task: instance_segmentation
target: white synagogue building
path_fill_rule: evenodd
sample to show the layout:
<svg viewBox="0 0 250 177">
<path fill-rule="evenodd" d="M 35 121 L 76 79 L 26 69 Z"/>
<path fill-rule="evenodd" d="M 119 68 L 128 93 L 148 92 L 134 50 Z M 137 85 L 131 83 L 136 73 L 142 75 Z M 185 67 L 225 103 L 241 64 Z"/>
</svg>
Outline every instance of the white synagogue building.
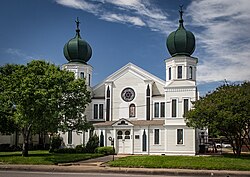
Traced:
<svg viewBox="0 0 250 177">
<path fill-rule="evenodd" d="M 168 50 L 172 57 L 165 59 L 165 68 L 166 76 L 165 81 L 137 66 L 132 63 L 127 64 L 109 76 L 100 83 L 93 87 L 90 86 L 92 78 L 93 67 L 87 63 L 91 57 L 92 50 L 89 44 L 80 37 L 79 20 L 77 22 L 76 36 L 65 44 L 64 49 L 64 54 L 69 63 L 62 65 L 62 69 L 74 72 L 76 78 L 85 78 L 90 90 L 92 94 L 92 101 L 87 108 L 85 113 L 87 120 L 93 123 L 94 127 L 94 132 L 80 132 L 71 131 L 61 134 L 64 140 L 66 146 L 73 147 L 79 144 L 86 144 L 91 134 L 95 133 L 99 138 L 100 146 L 111 146 L 110 137 L 114 139 L 114 146 L 117 154 L 154 154 L 177 155 L 195 155 L 199 150 L 199 130 L 187 127 L 183 116 L 192 106 L 191 102 L 196 100 L 198 94 L 196 82 L 196 75 L 198 58 L 191 56 L 195 49 L 195 38 L 192 32 L 188 31 L 184 28 L 182 15 L 184 11 L 180 10 L 180 17 L 178 29 L 169 35 L 166 42 Z"/>
</svg>

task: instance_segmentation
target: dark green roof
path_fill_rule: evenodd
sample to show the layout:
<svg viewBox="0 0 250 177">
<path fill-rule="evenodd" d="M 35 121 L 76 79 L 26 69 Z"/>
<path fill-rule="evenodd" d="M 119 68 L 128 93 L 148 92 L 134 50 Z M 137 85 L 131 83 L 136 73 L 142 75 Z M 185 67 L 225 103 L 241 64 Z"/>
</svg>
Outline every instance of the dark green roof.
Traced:
<svg viewBox="0 0 250 177">
<path fill-rule="evenodd" d="M 178 12 L 180 12 L 180 16 L 179 25 L 178 29 L 170 34 L 168 37 L 166 42 L 168 50 L 171 56 L 183 55 L 190 56 L 194 52 L 195 48 L 195 37 L 192 32 L 188 31 L 184 28 L 182 16 L 183 12 L 182 9 Z"/>
<path fill-rule="evenodd" d="M 70 62 L 74 62 L 87 63 L 91 57 L 92 55 L 92 50 L 90 46 L 86 41 L 81 38 L 80 34 L 79 23 L 80 23 L 77 18 L 76 24 L 77 22 L 77 26 L 76 33 L 75 37 L 70 40 L 64 45 L 64 49 L 63 50 L 65 58 Z"/>
</svg>

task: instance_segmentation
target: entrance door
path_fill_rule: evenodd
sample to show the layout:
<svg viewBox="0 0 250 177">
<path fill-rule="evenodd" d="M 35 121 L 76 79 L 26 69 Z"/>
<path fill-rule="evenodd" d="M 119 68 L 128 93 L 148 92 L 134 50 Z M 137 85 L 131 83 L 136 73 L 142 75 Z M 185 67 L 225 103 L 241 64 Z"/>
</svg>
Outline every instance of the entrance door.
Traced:
<svg viewBox="0 0 250 177">
<path fill-rule="evenodd" d="M 130 130 L 118 130 L 117 133 L 117 140 L 118 146 L 117 144 L 118 149 L 118 153 L 121 154 L 131 154 L 131 140 L 132 142 L 131 138 L 131 134 Z"/>
</svg>

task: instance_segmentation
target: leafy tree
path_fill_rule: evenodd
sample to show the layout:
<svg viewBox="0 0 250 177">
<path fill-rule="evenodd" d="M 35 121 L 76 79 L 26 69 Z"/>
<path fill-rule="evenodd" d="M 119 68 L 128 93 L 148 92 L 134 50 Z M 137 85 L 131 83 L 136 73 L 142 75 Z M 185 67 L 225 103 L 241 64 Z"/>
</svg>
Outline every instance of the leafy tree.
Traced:
<svg viewBox="0 0 250 177">
<path fill-rule="evenodd" d="M 49 152 L 54 152 L 55 149 L 59 149 L 61 145 L 63 140 L 61 136 L 60 138 L 60 135 L 56 134 L 51 137 L 51 142 L 49 143 L 51 143 L 50 147 Z"/>
<path fill-rule="evenodd" d="M 87 89 L 84 79 L 79 79 L 75 80 L 73 73 L 62 70 L 54 65 L 44 61 L 35 60 L 25 65 L 6 65 L 0 68 L 0 101 L 8 111 L 3 113 L 4 116 L 0 117 L 2 119 L 6 118 L 10 121 L 14 121 L 14 123 L 22 134 L 24 139 L 23 146 L 23 156 L 28 156 L 28 144 L 31 133 L 50 132 L 50 133 L 57 132 L 59 128 L 65 130 L 75 128 L 81 129 L 82 127 L 86 128 L 84 116 L 84 113 L 86 106 L 90 101 L 90 93 Z M 8 116 L 8 112 L 11 110 L 10 103 L 15 103 L 15 111 L 12 111 L 13 116 Z M 66 114 L 70 110 L 74 110 L 70 117 Z M 1 131 L 3 132 L 8 130 L 3 128 Z"/>
<path fill-rule="evenodd" d="M 230 84 L 225 84 L 217 88 L 214 92 L 210 93 L 203 97 L 193 103 L 194 105 L 193 109 L 188 112 L 186 116 L 186 121 L 188 126 L 201 129 L 207 127 L 212 135 L 219 134 L 226 137 L 232 146 L 235 155 L 240 156 L 241 152 L 242 145 L 245 144 L 249 148 L 250 119 L 250 82 L 246 82 L 242 84 L 236 84 L 228 85 Z"/>
</svg>

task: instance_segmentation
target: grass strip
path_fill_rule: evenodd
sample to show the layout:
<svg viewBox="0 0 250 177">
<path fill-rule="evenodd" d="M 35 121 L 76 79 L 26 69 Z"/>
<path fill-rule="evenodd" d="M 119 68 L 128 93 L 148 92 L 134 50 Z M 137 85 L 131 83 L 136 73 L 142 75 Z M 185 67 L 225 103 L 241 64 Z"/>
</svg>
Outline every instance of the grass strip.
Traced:
<svg viewBox="0 0 250 177">
<path fill-rule="evenodd" d="M 85 160 L 89 159 L 104 156 L 101 154 L 82 154 L 84 153 L 76 154 L 64 154 L 54 153 L 50 153 L 47 151 L 29 151 L 29 156 L 27 157 L 22 157 L 21 152 L 0 152 L 0 163 L 3 164 L 18 164 L 47 165 L 51 165 L 61 163 L 77 162 L 78 161 Z"/>
<path fill-rule="evenodd" d="M 113 167 L 124 167 L 151 168 L 169 168 L 190 169 L 197 169 L 220 170 L 241 170 L 250 171 L 250 160 L 249 156 L 244 156 L 240 158 L 236 158 L 232 156 L 130 156 L 122 158 L 121 158 L 115 161 L 110 161 L 108 164 Z"/>
</svg>

